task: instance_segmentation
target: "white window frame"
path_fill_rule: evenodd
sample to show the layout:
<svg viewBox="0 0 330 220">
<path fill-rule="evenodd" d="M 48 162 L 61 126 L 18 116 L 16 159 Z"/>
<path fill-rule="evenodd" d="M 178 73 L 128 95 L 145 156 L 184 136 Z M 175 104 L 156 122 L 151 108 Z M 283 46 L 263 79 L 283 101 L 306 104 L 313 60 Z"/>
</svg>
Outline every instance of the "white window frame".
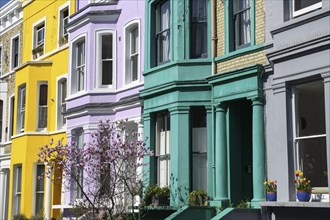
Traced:
<svg viewBox="0 0 330 220">
<path fill-rule="evenodd" d="M 3 61 L 2 63 L 3 53 L 3 47 L 1 43 L 0 45 L 0 77 L 2 75 L 2 71 L 3 67 L 2 69 L 2 65 Z"/>
<path fill-rule="evenodd" d="M 320 8 L 322 7 L 322 1 L 319 2 L 304 8 L 296 11 L 295 8 L 295 1 L 298 1 L 296 0 L 292 0 L 292 13 L 293 17 L 296 17 L 309 12 Z"/>
<path fill-rule="evenodd" d="M 1 99 L 0 100 L 0 142 L 4 141 L 3 140 L 4 135 L 2 134 L 4 133 L 3 130 L 3 117 L 4 113 L 5 105 L 4 101 Z"/>
<path fill-rule="evenodd" d="M 116 87 L 116 36 L 116 31 L 114 30 L 97 30 L 95 33 L 96 42 L 95 59 L 95 71 L 96 75 L 95 76 L 95 83 L 96 81 L 95 87 L 98 88 L 105 88 L 114 90 Z M 113 58 L 104 60 L 105 61 L 112 61 L 112 84 L 106 85 L 102 85 L 102 61 L 103 63 L 102 56 L 102 41 L 101 39 L 103 35 L 112 35 L 112 57 Z"/>
<path fill-rule="evenodd" d="M 81 127 L 73 129 L 71 133 L 75 143 L 75 147 L 79 149 L 82 149 L 84 145 L 84 129 Z M 78 187 L 76 182 L 74 182 L 72 188 L 74 197 L 73 195 L 73 197 L 74 199 L 79 200 L 83 198 L 83 194 L 80 188 L 79 191 L 77 187 Z M 84 169 L 82 169 L 78 172 L 82 172 L 82 174 L 79 179 L 80 184 L 83 186 L 84 179 L 83 175 Z"/>
<path fill-rule="evenodd" d="M 37 86 L 37 107 L 38 105 L 36 118 L 37 120 L 36 125 L 37 129 L 35 130 L 40 131 L 45 131 L 47 130 L 48 122 L 48 104 L 49 106 L 48 99 L 49 95 L 48 88 L 48 82 L 46 81 L 39 81 Z M 40 89 L 42 85 L 46 85 L 47 87 L 47 105 L 43 105 L 41 106 L 39 105 L 40 99 Z M 39 119 L 40 108 L 46 108 L 47 110 L 46 109 L 47 114 L 46 119 L 46 126 L 45 128 L 41 128 L 39 127 L 39 123 L 40 117 Z"/>
<path fill-rule="evenodd" d="M 32 60 L 37 58 L 45 53 L 46 37 L 46 17 L 44 17 L 39 20 L 33 23 L 32 28 L 33 32 L 32 33 L 32 49 L 35 49 L 39 47 L 42 47 L 43 49 L 42 53 L 40 55 L 36 55 L 35 58 L 32 52 Z M 44 35 L 43 42 L 40 44 L 38 44 L 37 39 L 37 28 L 43 25 L 44 27 L 43 26 Z"/>
<path fill-rule="evenodd" d="M 26 103 L 26 84 L 23 84 L 18 87 L 18 92 L 17 107 L 18 105 L 17 114 L 17 126 L 18 126 L 16 130 L 16 134 L 18 134 L 24 132 L 25 125 L 25 121 Z M 25 97 L 24 102 L 23 101 L 23 95 L 22 95 L 23 93 Z M 24 94 L 23 92 L 24 90 Z"/>
<path fill-rule="evenodd" d="M 16 68 L 18 65 L 19 67 L 20 61 L 20 34 L 18 34 L 16 35 L 11 38 L 10 53 L 10 70 L 12 70 Z M 17 58 L 17 66 L 14 66 L 14 58 L 15 60 L 14 51 L 14 47 L 13 49 L 14 43 L 13 45 L 14 40 L 15 40 L 18 39 Z"/>
<path fill-rule="evenodd" d="M 70 43 L 70 58 L 71 62 L 69 62 L 70 68 L 70 76 L 68 84 L 70 95 L 78 94 L 83 93 L 86 89 L 86 71 L 87 73 L 86 56 L 87 52 L 86 42 L 88 42 L 87 38 L 87 34 L 82 34 L 78 36 Z M 77 62 L 77 45 L 82 42 L 84 42 L 85 46 L 85 51 L 84 49 L 85 54 L 84 67 L 83 84 L 83 88 L 80 90 L 78 90 L 78 77 L 76 64 Z"/>
<path fill-rule="evenodd" d="M 59 7 L 58 12 L 58 46 L 62 45 L 60 43 L 60 42 L 63 37 L 66 37 L 67 41 L 68 39 L 68 31 L 64 36 L 64 20 L 67 19 L 69 23 L 70 11 L 70 2 L 66 2 L 66 3 Z M 63 12 L 66 10 L 68 10 L 68 17 L 64 18 L 63 16 Z"/>
<path fill-rule="evenodd" d="M 157 184 L 162 187 L 171 185 L 170 184 L 170 128 L 168 122 L 169 120 L 170 122 L 170 116 L 169 112 L 165 111 L 167 112 L 161 112 L 156 114 L 156 118 L 155 122 L 156 124 L 155 129 L 156 129 L 155 133 L 156 147 L 155 154 L 157 161 Z M 161 166 L 161 162 L 165 162 L 165 177 L 161 178 L 160 170 Z M 164 122 L 165 131 L 161 131 L 161 125 L 158 124 L 158 118 L 163 118 Z M 161 181 L 161 180 L 165 182 L 161 182 Z"/>
<path fill-rule="evenodd" d="M 61 91 L 63 81 L 66 80 L 66 96 L 65 100 L 68 96 L 68 83 L 67 74 L 64 74 L 64 75 L 57 77 L 56 83 L 57 81 L 56 92 L 56 101 L 57 99 L 56 106 L 56 129 L 58 130 L 66 128 L 66 123 L 63 123 L 62 119 L 60 119 L 64 116 L 61 113 L 60 109 L 62 109 L 65 104 L 65 109 L 66 107 L 66 100 L 65 103 L 62 103 L 61 96 L 62 98 L 62 89 Z"/>
<path fill-rule="evenodd" d="M 298 84 L 293 86 L 291 91 L 291 95 L 292 115 L 292 124 L 293 134 L 292 132 L 293 138 L 294 158 L 294 165 L 296 170 L 298 169 L 303 170 L 303 167 L 301 167 L 299 159 L 300 157 L 299 152 L 299 148 L 298 141 L 300 140 L 318 138 L 322 138 L 322 137 L 326 138 L 326 132 L 325 134 L 321 134 L 305 136 L 297 137 L 297 130 L 296 121 L 298 120 L 296 117 L 297 108 L 296 103 L 296 96 L 297 96 L 295 87 L 296 88 L 298 85 L 302 85 L 306 84 L 311 83 L 313 82 L 304 82 L 306 83 Z M 313 189 L 321 189 L 325 187 L 319 187 L 315 186 L 317 187 L 313 187 Z M 326 191 L 328 192 L 328 189 L 330 186 L 328 182 L 328 186 Z M 318 80 L 321 82 L 322 82 L 322 80 Z M 325 91 L 324 89 L 323 92 Z M 329 159 L 328 157 L 327 160 Z"/>
<path fill-rule="evenodd" d="M 22 181 L 23 171 L 22 166 L 21 164 L 17 164 L 15 165 L 14 166 L 14 171 L 13 176 L 14 174 L 13 183 L 13 190 L 12 195 L 13 193 L 12 206 L 12 215 L 19 214 L 20 214 L 21 207 L 22 193 Z M 21 183 L 20 187 L 18 186 L 18 181 L 19 177 Z M 20 167 L 20 176 L 18 175 L 18 171 L 17 171 Z M 20 189 L 20 191 L 18 191 L 18 188 L 21 188 Z M 20 198 L 18 202 L 18 197 Z"/>
<path fill-rule="evenodd" d="M 11 141 L 11 137 L 12 137 L 11 133 L 13 133 L 14 127 L 14 121 L 13 123 L 14 116 L 15 100 L 15 96 L 13 95 L 12 94 L 9 98 L 9 103 L 8 110 L 9 108 L 8 115 L 9 115 L 8 120 L 9 118 L 8 123 L 8 129 L 7 140 L 10 141 Z"/>
<path fill-rule="evenodd" d="M 44 168 L 44 172 L 46 171 L 45 165 L 41 163 L 36 163 L 34 166 L 33 185 L 33 191 L 32 189 L 33 195 L 32 212 L 35 215 L 39 214 L 36 212 L 37 194 L 43 194 L 43 198 L 45 195 L 45 172 L 44 174 L 43 172 L 43 176 L 42 180 L 38 180 L 38 172 L 37 170 L 40 165 L 40 167 L 43 166 Z M 44 181 L 43 186 L 43 191 L 37 191 L 37 181 Z M 44 206 L 44 197 L 43 199 L 43 208 Z"/>
<path fill-rule="evenodd" d="M 137 84 L 140 80 L 140 75 L 141 69 L 140 71 L 141 55 L 141 36 L 140 19 L 136 19 L 127 23 L 124 27 L 124 35 L 123 33 L 124 38 L 123 59 L 126 62 L 123 62 L 123 68 L 124 72 L 123 77 L 123 87 L 132 85 L 132 86 Z M 137 25 L 138 31 L 138 38 L 137 53 L 133 54 L 131 54 L 131 45 L 132 41 L 131 36 L 131 30 L 136 27 Z M 133 56 L 138 56 L 137 63 L 137 79 L 133 81 L 134 80 L 130 80 L 130 82 L 126 82 L 128 76 L 132 78 L 132 75 L 130 65 L 132 55 Z"/>
</svg>

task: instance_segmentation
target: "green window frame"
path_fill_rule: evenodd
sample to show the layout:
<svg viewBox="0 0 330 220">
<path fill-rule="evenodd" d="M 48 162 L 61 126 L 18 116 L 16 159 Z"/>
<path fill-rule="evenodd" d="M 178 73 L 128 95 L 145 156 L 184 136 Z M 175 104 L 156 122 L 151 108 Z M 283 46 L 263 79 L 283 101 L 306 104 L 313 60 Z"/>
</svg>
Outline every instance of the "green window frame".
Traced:
<svg viewBox="0 0 330 220">
<path fill-rule="evenodd" d="M 244 50 L 244 49 L 255 45 L 255 0 L 226 0 L 225 3 L 225 53 L 227 54 L 236 51 Z M 237 44 L 237 39 L 239 38 L 237 34 L 237 30 L 235 30 L 239 24 L 239 18 L 243 17 L 243 15 L 247 15 L 246 12 L 249 13 L 249 20 L 250 42 L 246 44 L 242 45 Z M 234 10 L 234 4 L 240 2 L 248 2 L 249 4 L 245 7 L 237 9 Z"/>
</svg>

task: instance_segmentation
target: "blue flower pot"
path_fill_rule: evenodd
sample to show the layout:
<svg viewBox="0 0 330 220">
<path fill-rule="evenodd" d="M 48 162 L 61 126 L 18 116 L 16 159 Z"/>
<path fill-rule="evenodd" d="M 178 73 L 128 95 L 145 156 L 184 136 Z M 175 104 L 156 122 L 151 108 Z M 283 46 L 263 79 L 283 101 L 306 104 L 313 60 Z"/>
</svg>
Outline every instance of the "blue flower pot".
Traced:
<svg viewBox="0 0 330 220">
<path fill-rule="evenodd" d="M 309 202 L 309 201 L 311 197 L 311 193 L 310 192 L 298 191 L 297 192 L 297 197 L 298 201 L 305 202 Z"/>
<path fill-rule="evenodd" d="M 266 195 L 267 201 L 277 201 L 277 193 L 275 192 L 267 192 Z"/>
</svg>

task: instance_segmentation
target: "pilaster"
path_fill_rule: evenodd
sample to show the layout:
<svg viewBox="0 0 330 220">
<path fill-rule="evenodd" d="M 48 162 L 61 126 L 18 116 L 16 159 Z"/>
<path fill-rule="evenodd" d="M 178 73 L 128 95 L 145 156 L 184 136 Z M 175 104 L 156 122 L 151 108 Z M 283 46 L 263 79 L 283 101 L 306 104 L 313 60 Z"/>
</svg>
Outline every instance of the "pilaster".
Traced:
<svg viewBox="0 0 330 220">
<path fill-rule="evenodd" d="M 171 189 L 170 198 L 170 202 L 171 206 L 178 207 L 182 207 L 186 203 L 190 189 L 190 176 L 191 172 L 190 167 L 190 119 L 189 115 L 190 111 L 190 107 L 177 106 L 173 108 L 169 109 L 170 115 L 170 176 L 170 185 Z"/>
<path fill-rule="evenodd" d="M 207 183 L 208 195 L 212 198 L 214 198 L 215 194 L 214 193 L 215 191 L 214 186 L 215 188 L 214 177 L 215 166 L 214 161 L 214 156 L 215 151 L 214 150 L 214 110 L 213 106 L 206 106 L 207 122 L 206 121 L 207 131 L 207 179 Z"/>
</svg>

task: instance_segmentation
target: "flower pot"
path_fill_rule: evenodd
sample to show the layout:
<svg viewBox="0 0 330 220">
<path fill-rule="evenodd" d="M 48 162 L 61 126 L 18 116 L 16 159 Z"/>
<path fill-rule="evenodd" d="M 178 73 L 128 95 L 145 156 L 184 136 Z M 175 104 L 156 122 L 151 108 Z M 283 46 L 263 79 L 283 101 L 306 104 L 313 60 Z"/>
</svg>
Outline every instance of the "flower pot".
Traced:
<svg viewBox="0 0 330 220">
<path fill-rule="evenodd" d="M 297 197 L 298 201 L 304 202 L 308 202 L 309 201 L 311 197 L 311 193 L 309 192 L 301 191 L 297 191 Z"/>
<path fill-rule="evenodd" d="M 152 202 L 154 206 L 169 206 L 169 196 L 159 195 L 158 196 L 154 196 L 152 199 Z"/>
<path fill-rule="evenodd" d="M 267 192 L 266 195 L 267 201 L 277 201 L 277 193 L 275 192 Z"/>
</svg>

